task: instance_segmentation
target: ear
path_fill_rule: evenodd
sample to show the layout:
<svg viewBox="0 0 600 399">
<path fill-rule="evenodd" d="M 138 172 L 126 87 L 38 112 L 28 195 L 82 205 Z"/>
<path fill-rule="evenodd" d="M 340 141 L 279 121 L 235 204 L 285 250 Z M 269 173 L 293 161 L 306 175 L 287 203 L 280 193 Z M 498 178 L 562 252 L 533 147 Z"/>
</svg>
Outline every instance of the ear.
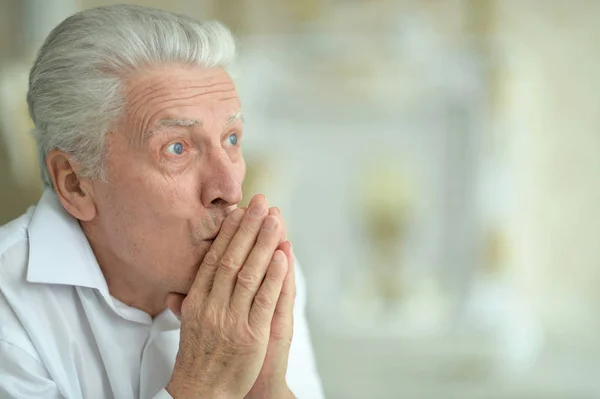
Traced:
<svg viewBox="0 0 600 399">
<path fill-rule="evenodd" d="M 56 193 L 64 208 L 74 217 L 81 221 L 92 221 L 96 216 L 97 211 L 93 195 L 93 189 L 90 180 L 79 176 L 77 166 L 70 155 L 60 150 L 53 150 L 46 156 L 46 165 L 50 175 Z"/>
</svg>

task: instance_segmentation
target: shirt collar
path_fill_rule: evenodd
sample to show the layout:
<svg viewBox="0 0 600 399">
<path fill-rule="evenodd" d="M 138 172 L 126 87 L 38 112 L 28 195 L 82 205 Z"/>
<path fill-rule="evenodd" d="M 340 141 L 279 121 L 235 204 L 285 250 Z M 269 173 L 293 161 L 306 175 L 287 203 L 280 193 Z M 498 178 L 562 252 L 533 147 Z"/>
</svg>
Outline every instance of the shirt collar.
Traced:
<svg viewBox="0 0 600 399">
<path fill-rule="evenodd" d="M 149 315 L 141 310 L 126 305 L 110 295 L 106 281 L 88 241 L 77 219 L 68 213 L 63 207 L 54 191 L 50 189 L 46 189 L 33 213 L 28 229 L 29 239 L 29 255 L 27 275 L 27 281 L 33 283 L 57 284 L 97 289 L 111 309 L 125 319 L 146 324 L 156 324 L 159 331 L 171 331 L 180 328 L 180 322 L 172 312 L 167 309 L 153 320 Z"/>
<path fill-rule="evenodd" d="M 29 239 L 29 256 L 27 276 L 27 281 L 35 283 L 44 283 L 86 287 L 96 289 L 106 298 L 110 297 L 106 281 L 98 264 L 86 236 L 82 230 L 78 220 L 72 216 L 64 209 L 57 196 L 51 189 L 46 189 L 32 216 L 28 229 Z"/>
</svg>

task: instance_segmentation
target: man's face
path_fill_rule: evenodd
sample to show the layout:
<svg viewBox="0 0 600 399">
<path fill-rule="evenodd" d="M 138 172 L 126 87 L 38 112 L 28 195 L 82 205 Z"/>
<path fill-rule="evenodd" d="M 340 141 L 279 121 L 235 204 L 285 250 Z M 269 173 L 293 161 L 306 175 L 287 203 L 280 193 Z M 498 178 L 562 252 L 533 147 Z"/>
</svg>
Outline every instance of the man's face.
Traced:
<svg viewBox="0 0 600 399">
<path fill-rule="evenodd" d="M 166 67 L 137 74 L 126 82 L 126 113 L 124 118 L 108 136 L 108 183 L 94 182 L 95 199 L 98 213 L 92 224 L 96 241 L 104 245 L 103 252 L 111 255 L 99 261 L 118 262 L 134 268 L 148 279 L 150 284 L 160 284 L 161 288 L 173 292 L 187 293 L 196 273 L 198 265 L 208 250 L 225 217 L 242 199 L 241 187 L 245 170 L 240 144 L 242 137 L 242 124 L 239 99 L 230 76 L 221 69 L 210 69 Z"/>
</svg>

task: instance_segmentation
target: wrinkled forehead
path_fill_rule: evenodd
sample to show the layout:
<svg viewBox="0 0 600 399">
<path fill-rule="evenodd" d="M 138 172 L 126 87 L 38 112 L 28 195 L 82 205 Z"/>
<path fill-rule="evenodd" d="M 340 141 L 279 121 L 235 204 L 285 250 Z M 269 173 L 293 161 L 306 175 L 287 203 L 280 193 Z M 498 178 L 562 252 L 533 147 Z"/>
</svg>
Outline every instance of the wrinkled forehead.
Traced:
<svg viewBox="0 0 600 399">
<path fill-rule="evenodd" d="M 136 130 L 146 130 L 154 126 L 185 123 L 209 126 L 232 118 L 241 116 L 240 103 L 234 83 L 229 74 L 221 68 L 177 67 L 169 67 L 139 72 L 125 81 L 125 111 L 128 122 L 135 125 Z"/>
</svg>

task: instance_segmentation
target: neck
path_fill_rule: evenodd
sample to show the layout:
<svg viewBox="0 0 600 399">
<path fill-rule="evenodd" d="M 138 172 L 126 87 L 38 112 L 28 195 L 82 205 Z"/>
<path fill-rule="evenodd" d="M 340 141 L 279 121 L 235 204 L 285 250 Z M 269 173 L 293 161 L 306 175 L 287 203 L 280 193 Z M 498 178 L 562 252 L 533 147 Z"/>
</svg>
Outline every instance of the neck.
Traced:
<svg viewBox="0 0 600 399">
<path fill-rule="evenodd" d="M 166 302 L 167 292 L 164 292 L 156 282 L 150 281 L 140 268 L 130 264 L 121 259 L 108 248 L 101 244 L 101 240 L 97 239 L 89 228 L 82 224 L 82 228 L 87 237 L 107 284 L 110 295 L 129 306 L 136 308 L 145 312 L 154 317 L 166 309 Z"/>
</svg>

